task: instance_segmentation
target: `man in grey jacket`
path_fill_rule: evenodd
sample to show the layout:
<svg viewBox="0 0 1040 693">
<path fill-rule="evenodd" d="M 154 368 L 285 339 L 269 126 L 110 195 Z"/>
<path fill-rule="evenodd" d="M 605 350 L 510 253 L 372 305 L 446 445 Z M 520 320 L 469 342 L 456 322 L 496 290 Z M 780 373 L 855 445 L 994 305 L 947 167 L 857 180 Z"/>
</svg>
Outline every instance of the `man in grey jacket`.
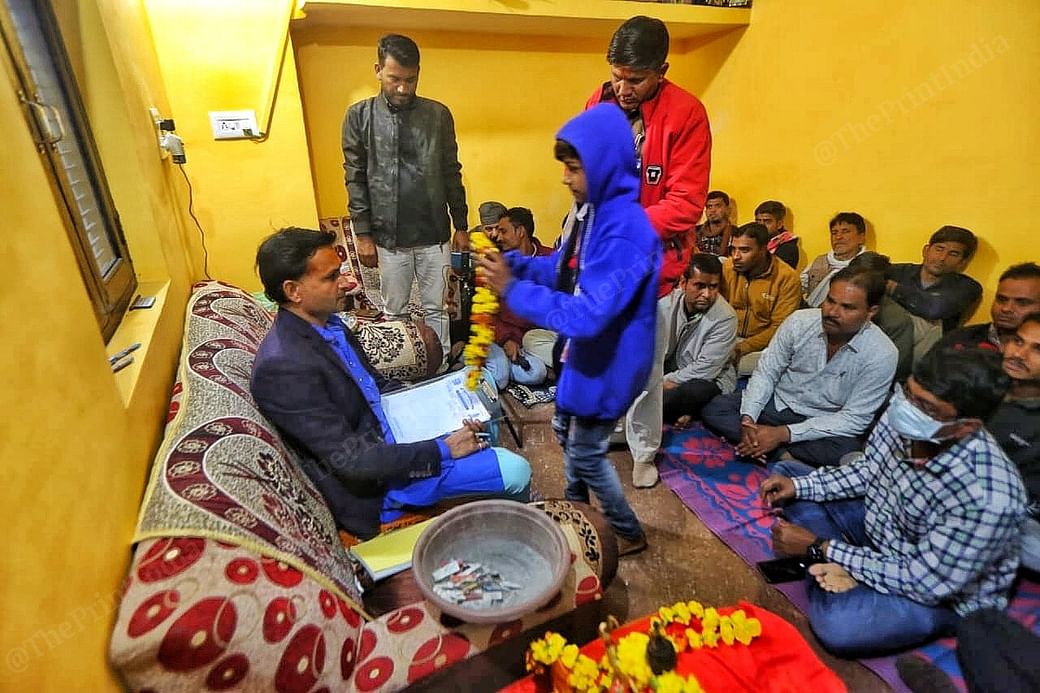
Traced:
<svg viewBox="0 0 1040 693">
<path fill-rule="evenodd" d="M 665 353 L 663 388 L 664 422 L 669 423 L 684 423 L 699 416 L 701 408 L 714 397 L 734 391 L 736 379 L 731 357 L 737 334 L 737 317 L 735 311 L 718 293 L 722 269 L 718 256 L 702 253 L 693 255 L 678 288 L 667 297 L 668 302 L 663 316 L 666 321 L 667 343 Z"/>
<path fill-rule="evenodd" d="M 420 58 L 418 46 L 408 37 L 391 33 L 379 39 L 376 75 L 381 86 L 380 94 L 349 106 L 343 123 L 342 144 L 349 202 L 348 208 L 356 237 L 360 263 L 369 267 L 379 266 L 384 311 L 392 318 L 407 318 L 407 306 L 413 280 L 417 280 L 427 322 L 440 339 L 444 355 L 450 352 L 446 306 L 446 269 L 450 263 L 449 232 L 454 225 L 453 245 L 468 249 L 467 208 L 452 114 L 443 104 L 416 95 Z"/>
</svg>

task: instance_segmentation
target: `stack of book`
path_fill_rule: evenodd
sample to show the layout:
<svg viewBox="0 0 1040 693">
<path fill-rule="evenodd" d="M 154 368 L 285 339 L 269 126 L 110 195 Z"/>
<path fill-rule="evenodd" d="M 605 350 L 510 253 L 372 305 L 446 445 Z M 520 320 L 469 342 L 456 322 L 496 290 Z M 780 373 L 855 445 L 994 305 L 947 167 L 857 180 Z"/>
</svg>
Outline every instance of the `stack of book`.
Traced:
<svg viewBox="0 0 1040 693">
<path fill-rule="evenodd" d="M 433 520 L 431 519 L 381 535 L 351 547 L 350 552 L 357 558 L 375 582 L 408 569 L 411 565 L 413 549 L 421 534 Z"/>
</svg>

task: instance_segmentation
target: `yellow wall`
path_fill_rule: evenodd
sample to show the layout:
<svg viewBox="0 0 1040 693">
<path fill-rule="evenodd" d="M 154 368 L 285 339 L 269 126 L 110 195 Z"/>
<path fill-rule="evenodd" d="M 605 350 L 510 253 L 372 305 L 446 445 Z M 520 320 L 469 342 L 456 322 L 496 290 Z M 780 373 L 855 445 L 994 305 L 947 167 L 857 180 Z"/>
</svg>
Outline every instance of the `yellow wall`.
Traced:
<svg viewBox="0 0 1040 693">
<path fill-rule="evenodd" d="M 316 216 L 345 213 L 339 133 L 345 107 L 377 90 L 372 70 L 376 29 L 313 29 L 294 33 L 294 49 L 281 54 L 290 0 L 181 0 L 87 0 L 57 4 L 102 158 L 142 283 L 167 287 L 134 367 L 114 378 L 52 194 L 11 87 L 0 88 L 0 123 L 6 138 L 0 165 L 0 198 L 8 230 L 0 239 L 8 273 L 0 303 L 7 357 L 0 362 L 3 482 L 9 560 L 0 569 L 0 690 L 106 690 L 116 685 L 104 662 L 116 593 L 126 567 L 137 506 L 162 423 L 177 354 L 187 290 L 203 267 L 198 233 L 186 215 L 187 197 L 180 171 L 159 156 L 146 108 L 153 105 L 175 119 L 186 144 L 197 213 L 207 233 L 211 275 L 256 289 L 252 266 L 256 240 L 281 224 L 314 225 Z M 808 258 L 827 249 L 825 221 L 840 208 L 861 211 L 874 225 L 872 245 L 900 260 L 915 260 L 927 235 L 944 222 L 969 226 L 985 240 L 969 271 L 987 286 L 983 314 L 1001 267 L 1036 255 L 1026 225 L 1037 202 L 1038 106 L 1030 79 L 1040 71 L 1040 49 L 1032 39 L 1040 23 L 1040 7 L 1030 0 L 1011 0 L 995 5 L 953 0 L 940 7 L 892 1 L 874 3 L 757 0 L 750 29 L 674 45 L 671 76 L 703 97 L 712 119 L 715 142 L 713 185 L 733 193 L 743 222 L 758 201 L 772 197 L 788 203 Z M 574 39 L 415 31 L 424 55 L 420 93 L 445 102 L 455 114 L 471 210 L 488 197 L 533 207 L 545 238 L 570 203 L 551 155 L 552 135 L 606 75 L 603 53 L 609 36 Z M 268 138 L 261 142 L 213 142 L 206 111 L 251 108 L 265 114 L 274 85 L 278 86 Z"/>
<path fill-rule="evenodd" d="M 983 241 L 968 271 L 987 287 L 977 318 L 985 318 L 998 273 L 1009 264 L 1030 258 L 1028 232 L 1020 225 L 1037 201 L 1038 107 L 1029 79 L 1040 71 L 1040 47 L 1031 39 L 1040 25 L 1040 4 L 1025 0 L 989 5 L 960 0 L 944 4 L 939 18 L 935 6 L 891 1 L 874 3 L 756 0 L 750 28 L 673 44 L 669 77 L 700 96 L 709 110 L 715 140 L 712 185 L 734 195 L 740 221 L 751 220 L 756 203 L 778 198 L 791 208 L 789 223 L 802 238 L 803 263 L 828 249 L 826 223 L 836 211 L 859 210 L 871 225 L 869 244 L 899 261 L 916 261 L 929 234 L 947 222 L 972 228 Z M 446 102 L 455 116 L 472 223 L 476 223 L 475 205 L 488 198 L 533 207 L 545 237 L 568 205 L 549 146 L 556 128 L 580 107 L 593 86 L 607 75 L 603 55 L 609 37 L 574 39 L 407 31 L 424 51 L 419 93 Z M 376 92 L 374 46 L 381 29 L 318 27 L 293 30 L 320 216 L 343 214 L 346 207 L 339 130 L 347 105 Z M 639 9 L 653 15 L 655 7 L 645 3 Z"/>
<path fill-rule="evenodd" d="M 471 225 L 478 223 L 476 207 L 483 201 L 494 198 L 509 206 L 520 205 L 532 208 L 541 239 L 553 239 L 572 198 L 560 184 L 562 169 L 552 156 L 553 135 L 566 120 L 581 110 L 594 87 L 609 76 L 604 54 L 610 31 L 602 40 L 499 36 L 410 31 L 423 53 L 418 94 L 446 103 L 455 118 Z M 342 169 L 341 126 L 347 106 L 378 92 L 374 68 L 379 30 L 320 29 L 293 32 L 320 216 L 345 215 L 347 200 Z"/>
<path fill-rule="evenodd" d="M 171 110 L 188 156 L 185 171 L 194 186 L 196 213 L 206 234 L 210 275 L 253 291 L 260 288 L 253 268 L 256 248 L 261 238 L 286 225 L 316 227 L 317 217 L 293 53 L 289 49 L 281 59 L 293 0 L 177 0 L 143 0 L 149 16 Z M 208 111 L 255 109 L 259 118 L 269 110 L 273 115 L 267 137 L 262 141 L 238 140 L 213 141 Z M 272 93 L 277 95 L 272 112 L 268 107 Z"/>
<path fill-rule="evenodd" d="M 56 204 L 10 83 L 0 87 L 0 128 L 5 134 L 4 154 L 0 159 L 0 206 L 4 211 L 6 233 L 0 234 L 0 254 L 5 260 L 5 288 L 0 293 L 0 309 L 6 354 L 0 362 L 0 418 L 5 424 L 0 446 L 5 478 L 0 487 L 0 506 L 5 509 L 6 558 L 0 569 L 0 690 L 25 691 L 114 690 L 118 687 L 105 662 L 118 588 L 127 568 L 130 541 L 147 471 L 161 429 L 178 348 L 188 287 L 195 274 L 186 261 L 180 203 L 171 193 L 169 165 L 159 161 L 150 126 L 141 120 L 141 110 L 165 100 L 146 21 L 138 2 L 97 0 L 61 5 L 60 21 L 92 121 L 100 153 L 142 282 L 167 286 L 164 306 L 151 316 L 148 342 L 138 353 L 138 365 L 114 376 Z M 118 378 L 135 377 L 124 401 Z"/>
<path fill-rule="evenodd" d="M 1040 47 L 1034 38 L 1040 26 L 1040 4 L 1027 0 L 991 3 L 957 0 L 942 3 L 756 0 L 750 26 L 735 43 L 730 37 L 695 45 L 678 70 L 717 61 L 720 55 L 732 51 L 701 94 L 711 118 L 715 144 L 711 184 L 736 196 L 740 222 L 752 220 L 754 207 L 764 199 L 780 199 L 793 210 L 793 227 L 802 238 L 803 262 L 829 249 L 826 223 L 837 210 L 859 211 L 874 225 L 869 243 L 898 261 L 917 261 L 929 234 L 945 223 L 970 227 L 981 239 L 979 254 L 967 270 L 987 289 L 975 318 L 985 321 L 999 272 L 1011 263 L 1038 258 L 1030 222 L 1039 201 L 1038 181 L 1040 103 L 1035 96 L 1035 77 L 1040 71 Z"/>
</svg>

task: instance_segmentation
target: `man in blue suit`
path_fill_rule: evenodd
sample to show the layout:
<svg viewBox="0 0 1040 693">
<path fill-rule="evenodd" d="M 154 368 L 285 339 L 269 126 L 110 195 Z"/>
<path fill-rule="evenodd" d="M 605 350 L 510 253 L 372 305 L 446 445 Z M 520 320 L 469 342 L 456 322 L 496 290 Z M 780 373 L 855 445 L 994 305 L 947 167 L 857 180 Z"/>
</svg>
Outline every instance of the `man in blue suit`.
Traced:
<svg viewBox="0 0 1040 693">
<path fill-rule="evenodd" d="M 380 395 L 398 386 L 375 372 L 357 341 L 336 313 L 345 309 L 352 282 L 342 272 L 332 233 L 287 227 L 264 240 L 257 253 L 257 267 L 267 296 L 280 305 L 274 324 L 256 354 L 250 388 L 259 410 L 278 429 L 286 443 L 299 451 L 303 470 L 323 495 L 338 525 L 362 539 L 377 535 L 381 523 L 396 519 L 403 508 L 431 506 L 446 498 L 480 495 L 528 500 L 531 470 L 525 459 L 505 449 L 493 448 L 480 436 L 481 424 L 469 421 L 457 431 L 436 439 L 404 444 L 396 443 L 381 406 Z"/>
</svg>

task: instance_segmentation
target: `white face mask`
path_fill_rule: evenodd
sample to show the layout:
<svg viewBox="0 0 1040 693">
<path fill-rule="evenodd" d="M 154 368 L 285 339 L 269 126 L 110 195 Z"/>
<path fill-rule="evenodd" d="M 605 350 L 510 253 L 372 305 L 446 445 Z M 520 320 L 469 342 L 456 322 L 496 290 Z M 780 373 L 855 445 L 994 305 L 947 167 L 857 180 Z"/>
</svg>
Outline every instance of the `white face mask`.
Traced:
<svg viewBox="0 0 1040 693">
<path fill-rule="evenodd" d="M 897 433 L 904 437 L 912 440 L 939 443 L 949 439 L 949 436 L 937 437 L 938 432 L 943 428 L 957 422 L 946 422 L 938 421 L 926 414 L 907 399 L 901 387 L 897 387 L 889 403 L 886 413 L 887 421 Z"/>
</svg>

